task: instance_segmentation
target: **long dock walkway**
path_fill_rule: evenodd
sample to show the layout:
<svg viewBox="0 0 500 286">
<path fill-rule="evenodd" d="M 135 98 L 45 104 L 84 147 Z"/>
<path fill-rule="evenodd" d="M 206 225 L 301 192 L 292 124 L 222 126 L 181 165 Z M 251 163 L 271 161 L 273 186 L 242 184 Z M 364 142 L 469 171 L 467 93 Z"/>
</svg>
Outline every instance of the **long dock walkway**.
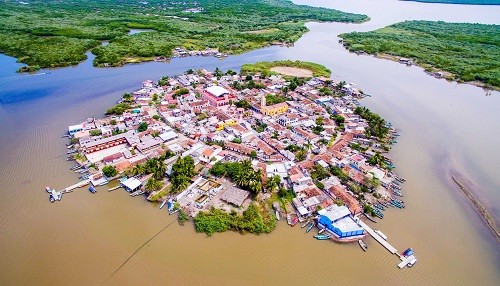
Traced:
<svg viewBox="0 0 500 286">
<path fill-rule="evenodd" d="M 359 225 L 364 229 L 377 241 L 383 246 L 392 254 L 396 254 L 399 256 L 396 249 L 389 243 L 385 240 L 379 235 L 369 226 L 365 223 L 363 221 L 359 220 Z"/>
<path fill-rule="evenodd" d="M 89 184 L 90 182 L 90 180 L 88 179 L 79 182 L 71 186 L 65 188 L 63 191 L 65 193 L 71 192 L 73 190 L 77 188 L 80 188 Z"/>
</svg>

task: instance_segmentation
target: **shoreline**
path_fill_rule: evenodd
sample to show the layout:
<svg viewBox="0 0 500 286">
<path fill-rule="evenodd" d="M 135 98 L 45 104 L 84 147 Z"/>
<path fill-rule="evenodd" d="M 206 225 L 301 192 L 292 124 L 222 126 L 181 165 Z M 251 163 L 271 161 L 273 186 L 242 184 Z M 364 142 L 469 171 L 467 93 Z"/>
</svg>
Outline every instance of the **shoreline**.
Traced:
<svg viewBox="0 0 500 286">
<path fill-rule="evenodd" d="M 442 70 L 438 68 L 428 64 L 422 65 L 424 64 L 419 63 L 418 59 L 415 59 L 411 64 L 419 67 L 423 69 L 424 73 L 428 75 L 437 79 L 444 79 L 450 82 L 454 82 L 458 84 L 467 84 L 481 88 L 482 88 L 488 95 L 490 91 L 500 91 L 500 87 L 489 86 L 479 81 L 468 81 L 466 82 L 457 80 L 455 77 L 456 75 L 450 72 Z M 344 46 L 345 49 L 351 53 L 355 53 L 358 55 L 369 55 L 379 59 L 389 60 L 395 62 L 399 63 L 399 60 L 404 57 L 384 53 L 372 54 L 364 52 L 362 53 L 357 53 L 348 49 L 348 48 Z M 441 73 L 443 76 L 434 76 L 433 73 Z M 432 70 L 427 71 L 428 67 Z"/>
<path fill-rule="evenodd" d="M 473 208 L 477 211 L 481 218 L 486 223 L 488 227 L 495 236 L 498 241 L 500 237 L 500 233 L 496 227 L 496 224 L 493 218 L 490 214 L 486 207 L 483 206 L 467 187 L 466 184 L 459 179 L 458 176 L 450 172 L 450 176 L 453 181 L 458 187 L 466 197 L 471 204 L 472 202 Z"/>
</svg>

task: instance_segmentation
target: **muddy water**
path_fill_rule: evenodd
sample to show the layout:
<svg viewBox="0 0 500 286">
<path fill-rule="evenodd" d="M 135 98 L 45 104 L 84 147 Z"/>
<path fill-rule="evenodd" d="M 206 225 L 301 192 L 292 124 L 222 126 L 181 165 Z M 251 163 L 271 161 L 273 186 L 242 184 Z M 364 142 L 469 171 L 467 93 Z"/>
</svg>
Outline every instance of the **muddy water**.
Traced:
<svg viewBox="0 0 500 286">
<path fill-rule="evenodd" d="M 263 285 L 331 284 L 356 285 L 364 283 L 392 285 L 495 285 L 499 278 L 499 261 L 498 244 L 447 175 L 450 169 L 466 177 L 483 203 L 498 217 L 500 179 L 494 171 L 499 169 L 499 119 L 500 93 L 487 97 L 481 89 L 467 85 L 459 85 L 428 77 L 417 67 L 407 68 L 396 63 L 347 53 L 337 42 L 337 33 L 355 30 L 369 30 L 406 19 L 432 19 L 493 23 L 498 22 L 498 7 L 432 5 L 394 1 L 308 1 L 306 2 L 370 14 L 373 21 L 360 25 L 328 24 L 309 24 L 310 30 L 292 49 L 269 48 L 226 59 L 192 58 L 174 60 L 170 63 L 151 63 L 114 69 L 93 69 L 90 60 L 76 67 L 54 70 L 48 75 L 31 76 L 13 74 L 19 65 L 11 58 L 0 55 L 0 249 L 0 285 L 64 284 L 89 285 L 101 284 L 116 285 L 154 284 Z M 312 60 L 332 68 L 334 77 L 357 83 L 365 92 L 374 95 L 362 102 L 399 127 L 401 135 L 391 154 L 400 174 L 407 179 L 404 189 L 406 210 L 390 209 L 375 227 L 382 229 L 396 248 L 401 251 L 410 246 L 416 249 L 420 261 L 411 269 L 397 270 L 398 260 L 370 238 L 366 239 L 370 249 L 364 254 L 357 244 L 343 245 L 315 240 L 298 227 L 290 228 L 282 223 L 273 234 L 259 237 L 231 233 L 219 234 L 211 238 L 195 233 L 191 225 L 181 227 L 174 223 L 147 245 L 110 279 L 111 274 L 146 240 L 175 219 L 139 198 L 132 198 L 120 190 L 108 192 L 102 187 L 95 196 L 83 189 L 64 196 L 63 202 L 50 204 L 43 189 L 46 185 L 61 188 L 74 183 L 78 176 L 67 169 L 73 164 L 64 162 L 66 141 L 59 138 L 67 127 L 90 116 L 99 116 L 125 92 L 134 89 L 145 79 L 156 79 L 165 74 L 173 75 L 194 67 L 237 69 L 242 63 L 284 58 Z"/>
</svg>

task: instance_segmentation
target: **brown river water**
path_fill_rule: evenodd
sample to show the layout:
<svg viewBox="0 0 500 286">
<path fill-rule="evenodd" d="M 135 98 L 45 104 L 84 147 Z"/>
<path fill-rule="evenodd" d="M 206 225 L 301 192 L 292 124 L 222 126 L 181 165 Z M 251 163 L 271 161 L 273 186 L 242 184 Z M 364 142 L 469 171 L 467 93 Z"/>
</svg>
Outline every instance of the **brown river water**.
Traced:
<svg viewBox="0 0 500 286">
<path fill-rule="evenodd" d="M 293 48 L 268 48 L 220 61 L 212 58 L 191 58 L 174 60 L 170 63 L 150 63 L 113 69 L 93 69 L 89 60 L 76 67 L 53 70 L 50 74 L 37 76 L 17 75 L 13 72 L 20 66 L 12 58 L 0 55 L 0 243 L 0 285 L 260 285 L 497 285 L 500 280 L 500 257 L 498 242 L 450 178 L 449 172 L 453 171 L 465 177 L 477 198 L 488 208 L 498 222 L 500 215 L 500 151 L 497 147 L 500 142 L 500 94 L 496 92 L 487 97 L 481 88 L 430 78 L 418 67 L 408 68 L 394 62 L 347 53 L 339 44 L 336 35 L 343 32 L 371 30 L 406 19 L 426 19 L 459 22 L 499 23 L 500 8 L 496 6 L 437 5 L 395 1 L 370 1 L 310 0 L 296 3 L 325 6 L 369 15 L 373 20 L 360 25 L 346 24 L 307 24 L 311 31 L 302 37 Z M 44 189 L 46 185 L 61 189 L 76 182 L 78 176 L 68 169 L 72 164 L 65 161 L 65 139 L 60 138 L 68 125 L 77 123 L 90 116 L 101 116 L 107 107 L 115 103 L 122 93 L 137 88 L 144 79 L 157 79 L 165 74 L 174 75 L 193 67 L 237 69 L 242 63 L 286 58 L 315 61 L 332 69 L 334 78 L 354 82 L 372 97 L 361 102 L 394 124 L 401 134 L 391 153 L 399 174 L 407 180 L 403 188 L 406 210 L 389 209 L 384 219 L 374 226 L 384 232 L 399 251 L 413 246 L 419 259 L 414 268 L 401 270 L 396 267 L 399 260 L 370 238 L 365 239 L 370 249 L 364 253 L 357 244 L 343 245 L 314 239 L 298 227 L 291 228 L 281 221 L 273 234 L 259 236 L 224 233 L 208 238 L 203 234 L 197 234 L 190 223 L 182 227 L 175 222 L 176 218 L 139 198 L 132 198 L 121 189 L 109 193 L 104 186 L 93 196 L 83 188 L 65 196 L 61 202 L 50 204 Z M 118 272 L 114 273 L 137 248 L 171 222 L 174 222 L 126 263 Z"/>
</svg>

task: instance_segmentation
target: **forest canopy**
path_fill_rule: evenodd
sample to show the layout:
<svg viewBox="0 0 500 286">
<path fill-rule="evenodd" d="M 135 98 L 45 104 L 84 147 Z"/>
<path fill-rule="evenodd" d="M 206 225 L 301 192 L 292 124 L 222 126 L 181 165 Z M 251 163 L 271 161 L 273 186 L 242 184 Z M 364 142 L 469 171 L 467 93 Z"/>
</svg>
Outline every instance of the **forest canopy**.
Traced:
<svg viewBox="0 0 500 286">
<path fill-rule="evenodd" d="M 424 21 L 406 21 L 369 32 L 356 32 L 340 35 L 347 49 L 351 51 L 362 51 L 372 54 L 385 54 L 413 59 L 418 64 L 431 71 L 435 68 L 452 74 L 451 79 L 465 82 L 478 81 L 489 87 L 500 88 L 500 25 L 494 25 Z"/>
<path fill-rule="evenodd" d="M 368 16 L 343 12 L 331 9 L 297 5 L 287 0 L 222 0 L 146 1 L 121 0 L 117 6 L 116 1 L 108 0 L 97 1 L 87 0 L 34 1 L 28 3 L 15 1 L 0 1 L 0 52 L 18 58 L 18 61 L 33 67 L 55 67 L 73 65 L 86 59 L 85 51 L 91 50 L 96 55 L 94 66 L 120 66 L 127 62 L 151 60 L 155 57 L 171 57 L 174 47 L 182 47 L 188 50 L 199 50 L 207 48 L 216 48 L 225 53 L 238 53 L 262 47 L 276 42 L 285 43 L 293 43 L 308 30 L 303 24 L 308 21 L 330 21 L 359 23 L 368 20 Z M 148 29 L 151 31 L 135 34 L 129 34 L 130 29 Z M 109 45 L 101 46 L 101 41 L 109 41 Z"/>
</svg>

